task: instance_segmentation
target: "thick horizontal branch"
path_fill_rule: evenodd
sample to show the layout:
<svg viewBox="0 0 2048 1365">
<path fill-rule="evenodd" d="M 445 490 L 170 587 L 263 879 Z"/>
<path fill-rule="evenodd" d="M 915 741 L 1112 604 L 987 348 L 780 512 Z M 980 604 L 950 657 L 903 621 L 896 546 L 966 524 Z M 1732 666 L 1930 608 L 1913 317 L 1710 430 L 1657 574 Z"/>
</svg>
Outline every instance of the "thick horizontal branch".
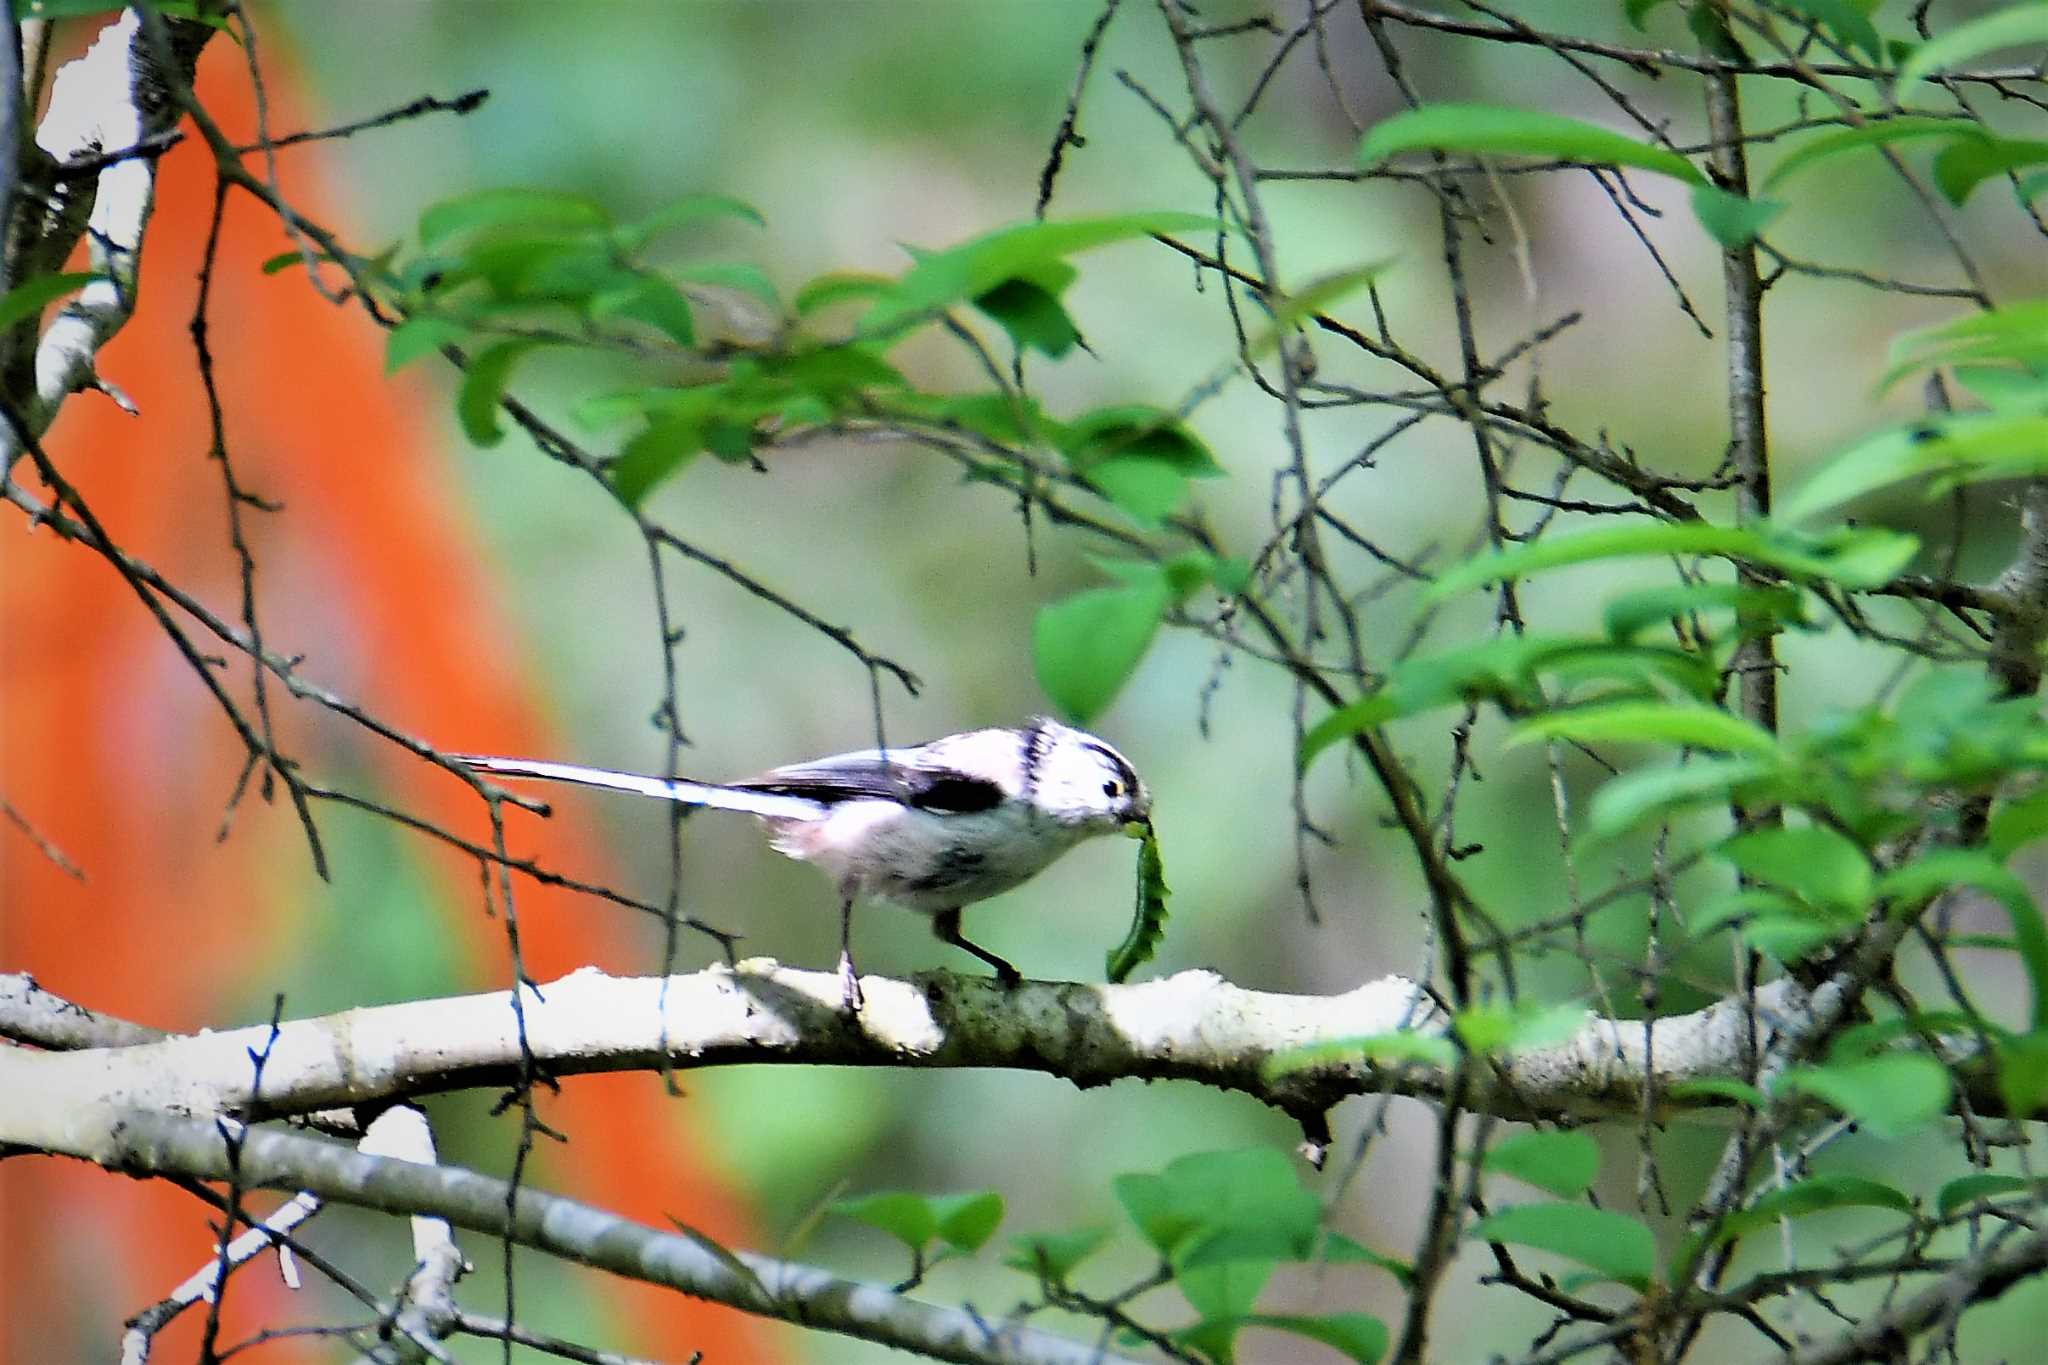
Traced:
<svg viewBox="0 0 2048 1365">
<path fill-rule="evenodd" d="M 125 1173 L 236 1180 L 241 1188 L 285 1190 L 399 1215 L 429 1216 L 631 1279 L 664 1286 L 761 1315 L 889 1345 L 932 1359 L 975 1365 L 1125 1365 L 1123 1357 L 1030 1328 L 916 1300 L 882 1286 L 845 1280 L 821 1269 L 715 1246 L 692 1233 L 660 1231 L 578 1202 L 461 1169 L 377 1156 L 291 1133 L 248 1129 L 237 1123 L 174 1117 L 117 1105 L 95 1105 L 61 1115 L 31 1104 L 18 1127 L 41 1149 L 76 1156 Z"/>
<path fill-rule="evenodd" d="M 1316 1067 L 1275 1073 L 1269 1061 L 1312 1045 L 1400 1033 L 1439 1034 L 1443 1016 L 1405 977 L 1386 977 L 1337 996 L 1300 996 L 1247 991 L 1202 971 L 1134 985 L 1032 982 L 1010 991 L 987 979 L 938 973 L 907 981 L 867 977 L 865 1008 L 856 1020 L 841 1012 L 838 977 L 756 960 L 668 978 L 617 978 L 587 969 L 526 993 L 526 1048 L 542 1074 L 559 1077 L 592 1072 L 774 1063 L 923 1068 L 990 1067 L 1040 1071 L 1088 1088 L 1124 1078 L 1187 1080 L 1247 1094 L 1289 1113 L 1315 1133 L 1326 1110 L 1349 1096 L 1384 1093 L 1439 1098 L 1451 1082 L 1448 1069 L 1420 1061 L 1377 1063 L 1352 1054 Z M 266 1026 L 61 1053 L 0 1049 L 0 1091 L 73 1111 L 106 1103 L 183 1116 L 277 1117 L 519 1081 L 523 1050 L 508 992 L 379 1006 L 283 1023 L 274 1040 Z M 1810 1026 L 1816 1011 L 1797 983 L 1780 979 L 1757 992 L 1754 1023 L 1741 999 L 1648 1023 L 1594 1017 L 1567 1041 L 1489 1061 L 1467 1078 L 1466 1105 L 1508 1118 L 1586 1119 L 1707 1107 L 1724 1100 L 1671 1090 L 1688 1081 L 1743 1078 L 1756 1051 Z M 252 1093 L 251 1051 L 267 1045 L 260 1094 Z M 0 1141 L 24 1142 L 16 1120 L 0 1112 Z"/>
</svg>

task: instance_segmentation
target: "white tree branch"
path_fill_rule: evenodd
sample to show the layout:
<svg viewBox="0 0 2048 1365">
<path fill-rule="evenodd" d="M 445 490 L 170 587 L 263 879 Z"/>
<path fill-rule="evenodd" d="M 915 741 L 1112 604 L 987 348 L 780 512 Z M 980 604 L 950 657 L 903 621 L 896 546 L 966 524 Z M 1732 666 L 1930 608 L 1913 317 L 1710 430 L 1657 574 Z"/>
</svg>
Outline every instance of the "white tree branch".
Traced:
<svg viewBox="0 0 2048 1365">
<path fill-rule="evenodd" d="M 241 1188 L 305 1190 L 328 1200 L 410 1217 L 425 1215 L 607 1271 L 804 1326 L 866 1339 L 961 1365 L 1128 1365 L 1124 1358 L 1014 1323 L 990 1322 L 971 1311 L 934 1306 L 879 1286 L 844 1280 L 820 1269 L 717 1247 L 696 1234 L 660 1232 L 584 1204 L 461 1169 L 378 1156 L 286 1132 L 248 1129 L 233 1120 L 190 1120 L 108 1103 L 60 1114 L 44 1103 L 23 1106 L 39 1116 L 24 1126 L 40 1135 L 33 1145 L 128 1173 L 236 1180 Z"/>
<path fill-rule="evenodd" d="M 33 226 L 19 236 L 28 247 L 22 258 L 6 261 L 8 282 L 18 284 L 32 274 L 61 268 L 80 230 L 79 213 L 89 203 L 82 225 L 92 272 L 101 275 L 65 304 L 35 347 L 33 392 L 15 396 L 31 435 L 46 432 L 66 398 L 84 388 L 98 388 L 128 406 L 96 373 L 99 349 L 125 325 L 135 306 L 140 249 L 152 208 L 156 167 L 151 143 L 171 128 L 178 112 L 167 96 L 163 76 L 135 10 L 128 10 L 102 31 L 85 55 L 63 66 L 53 81 L 48 109 L 37 129 L 36 145 L 51 163 L 46 182 L 28 203 L 18 194 L 15 211 Z M 173 52 L 188 83 L 209 29 L 182 23 Z M 138 153 L 106 161 L 89 180 L 62 174 L 66 164 L 130 149 Z M 22 450 L 15 432 L 0 424 L 0 470 L 11 469 Z"/>
<path fill-rule="evenodd" d="M 1441 1034 L 1446 1022 L 1411 981 L 1390 976 L 1328 998 L 1253 992 L 1201 971 L 1134 985 L 1032 982 L 1010 992 L 985 979 L 938 973 L 907 981 L 867 978 L 867 1007 L 855 1021 L 840 1012 L 837 976 L 756 960 L 669 978 L 614 978 L 589 968 L 527 993 L 523 1044 L 507 992 L 395 1004 L 282 1023 L 274 1041 L 264 1026 L 68 1052 L 0 1051 L 0 1093 L 35 1093 L 49 1109 L 113 1103 L 176 1115 L 263 1118 L 395 1101 L 434 1092 L 518 1082 L 524 1054 L 546 1075 L 761 1063 L 1035 1069 L 1088 1088 L 1122 1078 L 1181 1079 L 1244 1092 L 1310 1124 L 1343 1098 L 1376 1092 L 1439 1097 L 1451 1079 L 1445 1067 L 1423 1062 L 1373 1062 L 1352 1054 L 1309 1069 L 1272 1073 L 1268 1060 L 1304 1047 L 1402 1032 Z M 1468 1106 L 1509 1118 L 1589 1118 L 1641 1112 L 1646 1098 L 1663 1114 L 1722 1103 L 1711 1096 L 1670 1094 L 1683 1081 L 1745 1078 L 1755 1052 L 1803 1033 L 1824 1010 L 1795 982 L 1780 979 L 1757 992 L 1754 1022 L 1740 999 L 1652 1022 L 1588 1018 L 1576 1035 L 1561 1043 L 1487 1061 L 1468 1078 Z M 18 1113 L 0 1113 L 0 1141 L 33 1144 Z M 251 1092 L 250 1050 L 269 1041 L 260 1095 Z M 20 979 L 0 978 L 0 1007 L 20 995 Z"/>
</svg>

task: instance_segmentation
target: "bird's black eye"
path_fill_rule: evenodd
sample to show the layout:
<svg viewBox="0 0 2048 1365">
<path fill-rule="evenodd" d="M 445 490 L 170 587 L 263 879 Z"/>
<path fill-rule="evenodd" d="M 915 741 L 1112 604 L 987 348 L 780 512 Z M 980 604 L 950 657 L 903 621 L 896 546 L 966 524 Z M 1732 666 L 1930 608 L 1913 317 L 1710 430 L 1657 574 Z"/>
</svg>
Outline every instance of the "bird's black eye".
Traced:
<svg viewBox="0 0 2048 1365">
<path fill-rule="evenodd" d="M 1104 795 L 1112 799 L 1120 797 L 1123 793 L 1123 785 L 1120 781 L 1114 779 L 1104 782 L 1102 789 Z"/>
</svg>

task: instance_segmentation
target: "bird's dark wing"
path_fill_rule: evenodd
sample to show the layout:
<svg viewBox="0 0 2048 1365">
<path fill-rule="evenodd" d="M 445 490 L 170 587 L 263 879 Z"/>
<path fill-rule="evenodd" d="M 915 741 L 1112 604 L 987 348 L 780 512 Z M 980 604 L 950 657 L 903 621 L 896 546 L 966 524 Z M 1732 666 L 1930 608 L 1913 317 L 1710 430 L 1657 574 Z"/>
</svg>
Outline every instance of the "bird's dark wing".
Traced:
<svg viewBox="0 0 2048 1365">
<path fill-rule="evenodd" d="M 863 752 L 782 767 L 732 785 L 746 789 L 807 798 L 827 805 L 855 799 L 889 799 L 915 808 L 946 813 L 969 813 L 989 810 L 1001 803 L 1005 794 L 996 783 L 948 768 L 915 766 Z"/>
</svg>

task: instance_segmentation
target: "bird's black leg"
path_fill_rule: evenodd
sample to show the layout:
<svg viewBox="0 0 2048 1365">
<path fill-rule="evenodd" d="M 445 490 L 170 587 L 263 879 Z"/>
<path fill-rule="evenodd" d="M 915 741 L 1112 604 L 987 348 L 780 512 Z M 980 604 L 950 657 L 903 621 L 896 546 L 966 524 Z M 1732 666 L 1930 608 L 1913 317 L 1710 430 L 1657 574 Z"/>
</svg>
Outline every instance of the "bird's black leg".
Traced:
<svg viewBox="0 0 2048 1365">
<path fill-rule="evenodd" d="M 859 1014 L 864 1002 L 858 976 L 851 954 L 851 924 L 855 895 L 851 888 L 842 891 L 841 924 L 841 950 L 838 966 L 842 987 L 843 1009 L 850 1015 Z"/>
<path fill-rule="evenodd" d="M 942 941 L 965 950 L 989 965 L 995 970 L 999 982 L 1006 988 L 1014 988 L 1021 984 L 1022 978 L 1017 969 L 1005 960 L 968 940 L 961 933 L 962 908 L 956 907 L 934 915 L 933 923 L 934 933 Z"/>
</svg>

